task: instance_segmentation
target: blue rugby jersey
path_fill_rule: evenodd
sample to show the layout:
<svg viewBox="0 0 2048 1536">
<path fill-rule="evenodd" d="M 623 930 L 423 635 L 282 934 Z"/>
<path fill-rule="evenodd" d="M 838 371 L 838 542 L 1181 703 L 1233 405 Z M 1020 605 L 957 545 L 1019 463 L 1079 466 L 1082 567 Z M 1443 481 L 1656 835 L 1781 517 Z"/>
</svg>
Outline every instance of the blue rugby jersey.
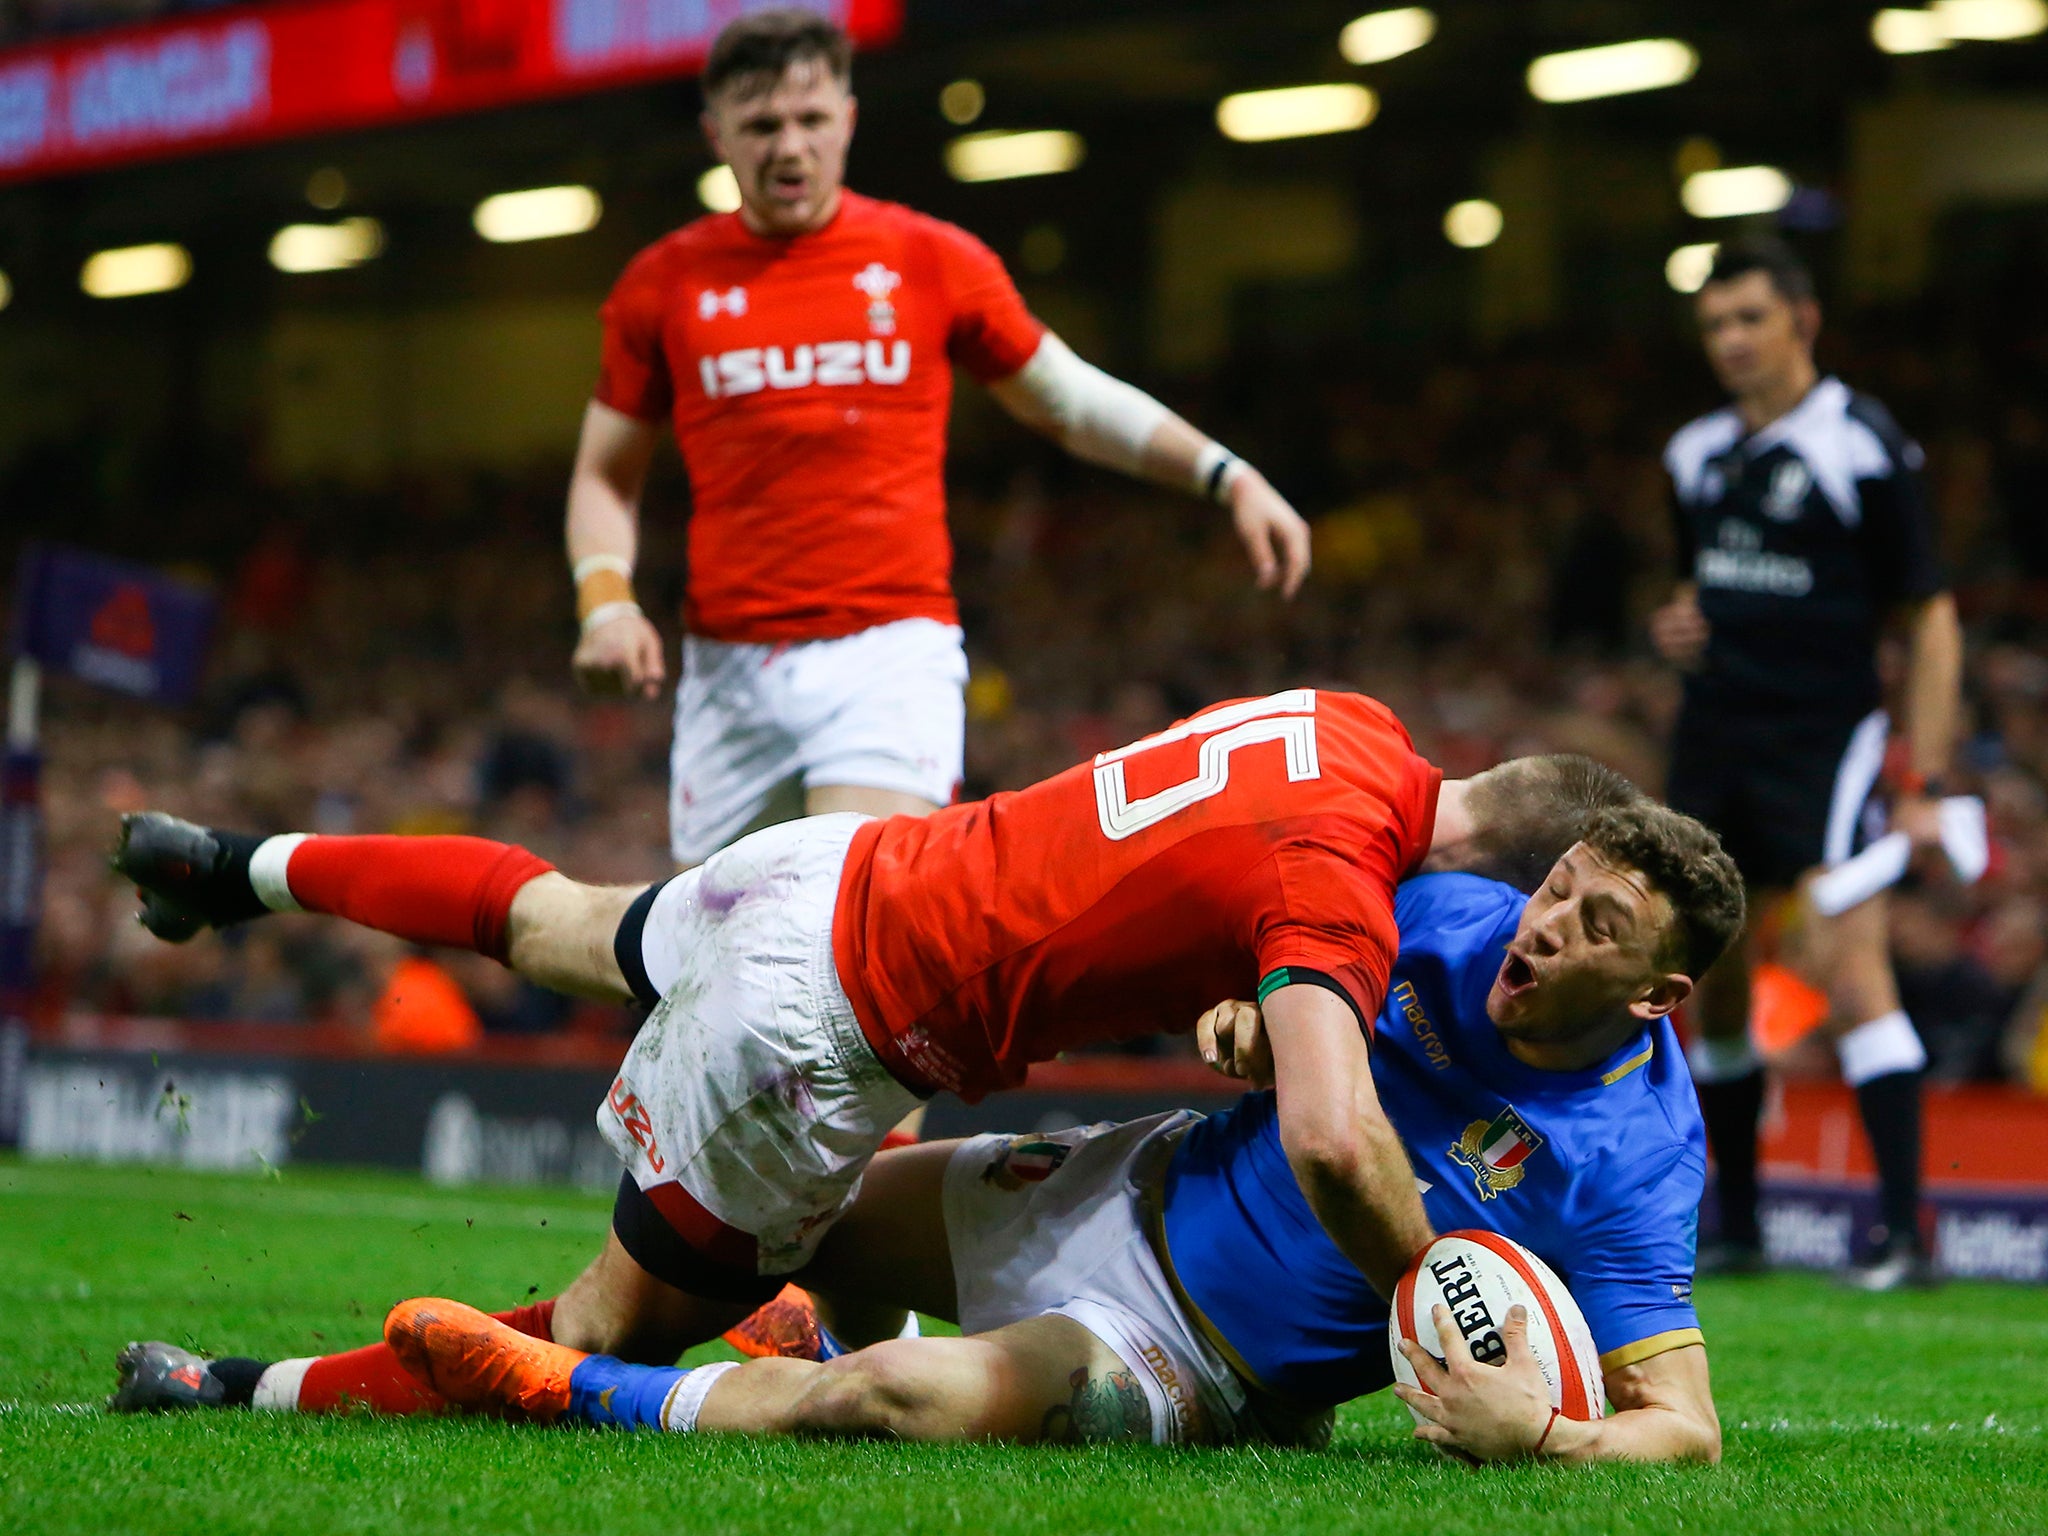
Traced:
<svg viewBox="0 0 2048 1536">
<path fill-rule="evenodd" d="M 1376 1090 L 1415 1167 L 1428 1216 L 1437 1229 L 1491 1228 L 1531 1248 L 1567 1280 L 1608 1370 L 1700 1338 L 1690 1297 L 1706 1148 L 1694 1091 L 1672 1028 L 1662 1020 L 1603 1062 L 1578 1072 L 1530 1068 L 1508 1053 L 1484 1007 L 1526 899 L 1504 884 L 1460 874 L 1421 876 L 1400 886 L 1395 907 L 1402 945 L 1371 1047 Z M 1274 1096 L 1268 1091 L 1195 1125 L 1182 1140 L 1165 1176 L 1162 1224 L 1174 1279 L 1205 1330 L 1260 1385 L 1308 1404 L 1338 1403 L 1391 1384 L 1386 1304 L 1325 1234 L 1293 1177 L 1281 1144 Z"/>
</svg>

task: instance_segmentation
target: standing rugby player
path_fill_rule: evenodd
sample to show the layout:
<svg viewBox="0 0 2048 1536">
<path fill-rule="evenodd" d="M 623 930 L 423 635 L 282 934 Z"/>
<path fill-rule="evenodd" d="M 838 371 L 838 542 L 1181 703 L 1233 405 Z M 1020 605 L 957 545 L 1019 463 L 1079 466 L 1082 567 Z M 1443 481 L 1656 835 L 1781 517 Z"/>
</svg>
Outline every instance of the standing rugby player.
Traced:
<svg viewBox="0 0 2048 1536">
<path fill-rule="evenodd" d="M 989 386 L 1005 409 L 1083 459 L 1212 498 L 1228 508 L 1262 582 L 1292 596 L 1309 569 L 1308 527 L 1258 473 L 1142 393 L 1084 362 L 1032 317 L 995 254 L 959 228 L 841 186 L 856 117 L 846 36 L 810 11 L 767 9 L 739 19 L 719 35 L 704 71 L 704 132 L 737 179 L 742 208 L 697 220 L 639 254 L 605 304 L 601 377 L 586 414 L 568 501 L 566 537 L 583 628 L 573 667 L 590 688 L 653 698 L 664 678 L 663 641 L 632 595 L 639 499 L 664 420 L 672 426 L 693 486 L 684 642 L 672 762 L 671 845 L 678 864 L 695 866 L 761 818 L 777 786 L 800 777 L 806 813 L 925 814 L 950 799 L 962 772 L 966 665 L 951 584 L 942 469 L 954 364 Z"/>
<path fill-rule="evenodd" d="M 1935 806 L 1958 729 L 1962 640 L 1955 608 L 1939 568 L 1932 517 L 1920 474 L 1923 456 L 1879 403 L 1816 371 L 1812 353 L 1820 318 L 1809 271 L 1779 241 L 1750 239 L 1723 246 L 1696 303 L 1707 358 L 1734 402 L 1684 427 L 1667 446 L 1684 580 L 1652 623 L 1662 656 L 1686 671 L 1685 700 L 1674 743 L 1669 802 L 1718 830 L 1751 888 L 1751 911 L 1792 889 L 1809 870 L 1847 858 L 1884 819 L 1874 799 L 1894 725 L 1882 706 L 1875 651 L 1887 624 L 1899 625 L 1908 646 L 1900 709 L 1904 767 L 1891 787 L 1891 820 L 1924 843 L 1937 837 Z M 1809 913 L 1811 955 L 1845 1078 L 1855 1090 L 1879 1173 L 1883 1227 L 1874 1258 L 1853 1276 L 1863 1287 L 1881 1290 L 1934 1278 L 1918 1232 L 1922 1044 L 1899 999 L 1887 947 L 1887 903 L 1881 894 L 1826 924 Z M 1765 1080 L 1748 1035 L 1748 959 L 1739 947 L 1702 981 L 1693 1069 L 1718 1170 L 1723 1243 L 1701 1265 L 1739 1271 L 1762 1267 L 1755 1150 Z"/>
</svg>

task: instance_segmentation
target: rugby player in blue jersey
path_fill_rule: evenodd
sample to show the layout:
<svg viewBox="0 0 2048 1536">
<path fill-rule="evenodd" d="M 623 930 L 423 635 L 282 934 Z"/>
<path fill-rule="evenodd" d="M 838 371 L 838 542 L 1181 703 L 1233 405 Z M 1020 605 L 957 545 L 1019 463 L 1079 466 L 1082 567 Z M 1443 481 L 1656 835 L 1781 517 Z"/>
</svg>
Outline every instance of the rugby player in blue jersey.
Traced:
<svg viewBox="0 0 2048 1536">
<path fill-rule="evenodd" d="M 774 1358 L 682 1369 L 633 1365 L 532 1339 L 457 1303 L 421 1299 L 393 1310 L 386 1337 L 420 1379 L 451 1401 L 545 1420 L 666 1429 L 947 1438 L 1318 1443 L 1336 1404 L 1390 1384 L 1387 1305 L 1321 1229 L 1297 1180 L 1298 1150 L 1283 1143 L 1276 1105 L 1291 1091 L 1286 1076 L 1219 1116 L 1180 1114 L 1040 1136 L 976 1138 L 889 1152 L 873 1164 L 857 1207 L 827 1238 L 804 1283 L 851 1299 L 891 1301 L 961 1322 L 966 1338 L 896 1340 L 827 1361 Z M 1472 873 L 1424 874 L 1398 893 L 1401 953 L 1373 1033 L 1373 1083 L 1409 1155 L 1435 1228 L 1491 1227 L 1531 1247 L 1568 1281 L 1598 1343 L 1612 1414 L 1597 1423 L 1550 1422 L 1548 1394 L 1521 1327 L 1511 1318 L 1503 1368 L 1409 1355 L 1432 1393 L 1395 1389 L 1427 1418 L 1417 1436 L 1478 1459 L 1718 1459 L 1721 1440 L 1691 1288 L 1705 1146 L 1694 1094 L 1668 1017 L 1742 926 L 1741 881 L 1712 835 L 1691 819 L 1639 799 L 1595 812 L 1531 895 Z M 1205 1054 L 1258 1084 L 1273 1072 L 1252 1004 L 1225 1004 L 1202 1021 Z"/>
</svg>

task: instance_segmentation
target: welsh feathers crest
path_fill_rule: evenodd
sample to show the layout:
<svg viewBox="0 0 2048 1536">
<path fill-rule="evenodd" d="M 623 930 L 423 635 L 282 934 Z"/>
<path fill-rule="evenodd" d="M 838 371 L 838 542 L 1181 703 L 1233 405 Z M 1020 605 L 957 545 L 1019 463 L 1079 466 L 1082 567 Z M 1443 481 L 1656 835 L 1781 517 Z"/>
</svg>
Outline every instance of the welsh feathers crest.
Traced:
<svg viewBox="0 0 2048 1536">
<path fill-rule="evenodd" d="M 875 260 L 855 274 L 852 280 L 855 287 L 869 299 L 868 318 L 871 329 L 878 334 L 893 334 L 896 324 L 895 310 L 890 298 L 903 281 L 901 275 Z"/>
</svg>

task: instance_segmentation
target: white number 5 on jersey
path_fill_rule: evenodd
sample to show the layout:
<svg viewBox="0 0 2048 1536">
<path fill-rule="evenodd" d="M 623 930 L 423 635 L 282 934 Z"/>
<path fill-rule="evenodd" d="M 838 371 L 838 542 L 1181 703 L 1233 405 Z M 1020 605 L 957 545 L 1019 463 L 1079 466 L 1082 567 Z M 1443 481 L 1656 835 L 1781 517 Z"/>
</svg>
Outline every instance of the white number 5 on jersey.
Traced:
<svg viewBox="0 0 2048 1536">
<path fill-rule="evenodd" d="M 1109 840 L 1122 840 L 1223 791 L 1228 781 L 1230 753 L 1241 747 L 1270 742 L 1283 742 L 1289 782 L 1320 778 L 1313 714 L 1316 700 L 1314 689 L 1298 689 L 1218 708 L 1195 716 L 1167 731 L 1097 756 L 1093 775 L 1101 830 Z M 1128 797 L 1124 760 L 1138 753 L 1195 736 L 1203 737 L 1194 777 L 1132 802 Z"/>
</svg>

